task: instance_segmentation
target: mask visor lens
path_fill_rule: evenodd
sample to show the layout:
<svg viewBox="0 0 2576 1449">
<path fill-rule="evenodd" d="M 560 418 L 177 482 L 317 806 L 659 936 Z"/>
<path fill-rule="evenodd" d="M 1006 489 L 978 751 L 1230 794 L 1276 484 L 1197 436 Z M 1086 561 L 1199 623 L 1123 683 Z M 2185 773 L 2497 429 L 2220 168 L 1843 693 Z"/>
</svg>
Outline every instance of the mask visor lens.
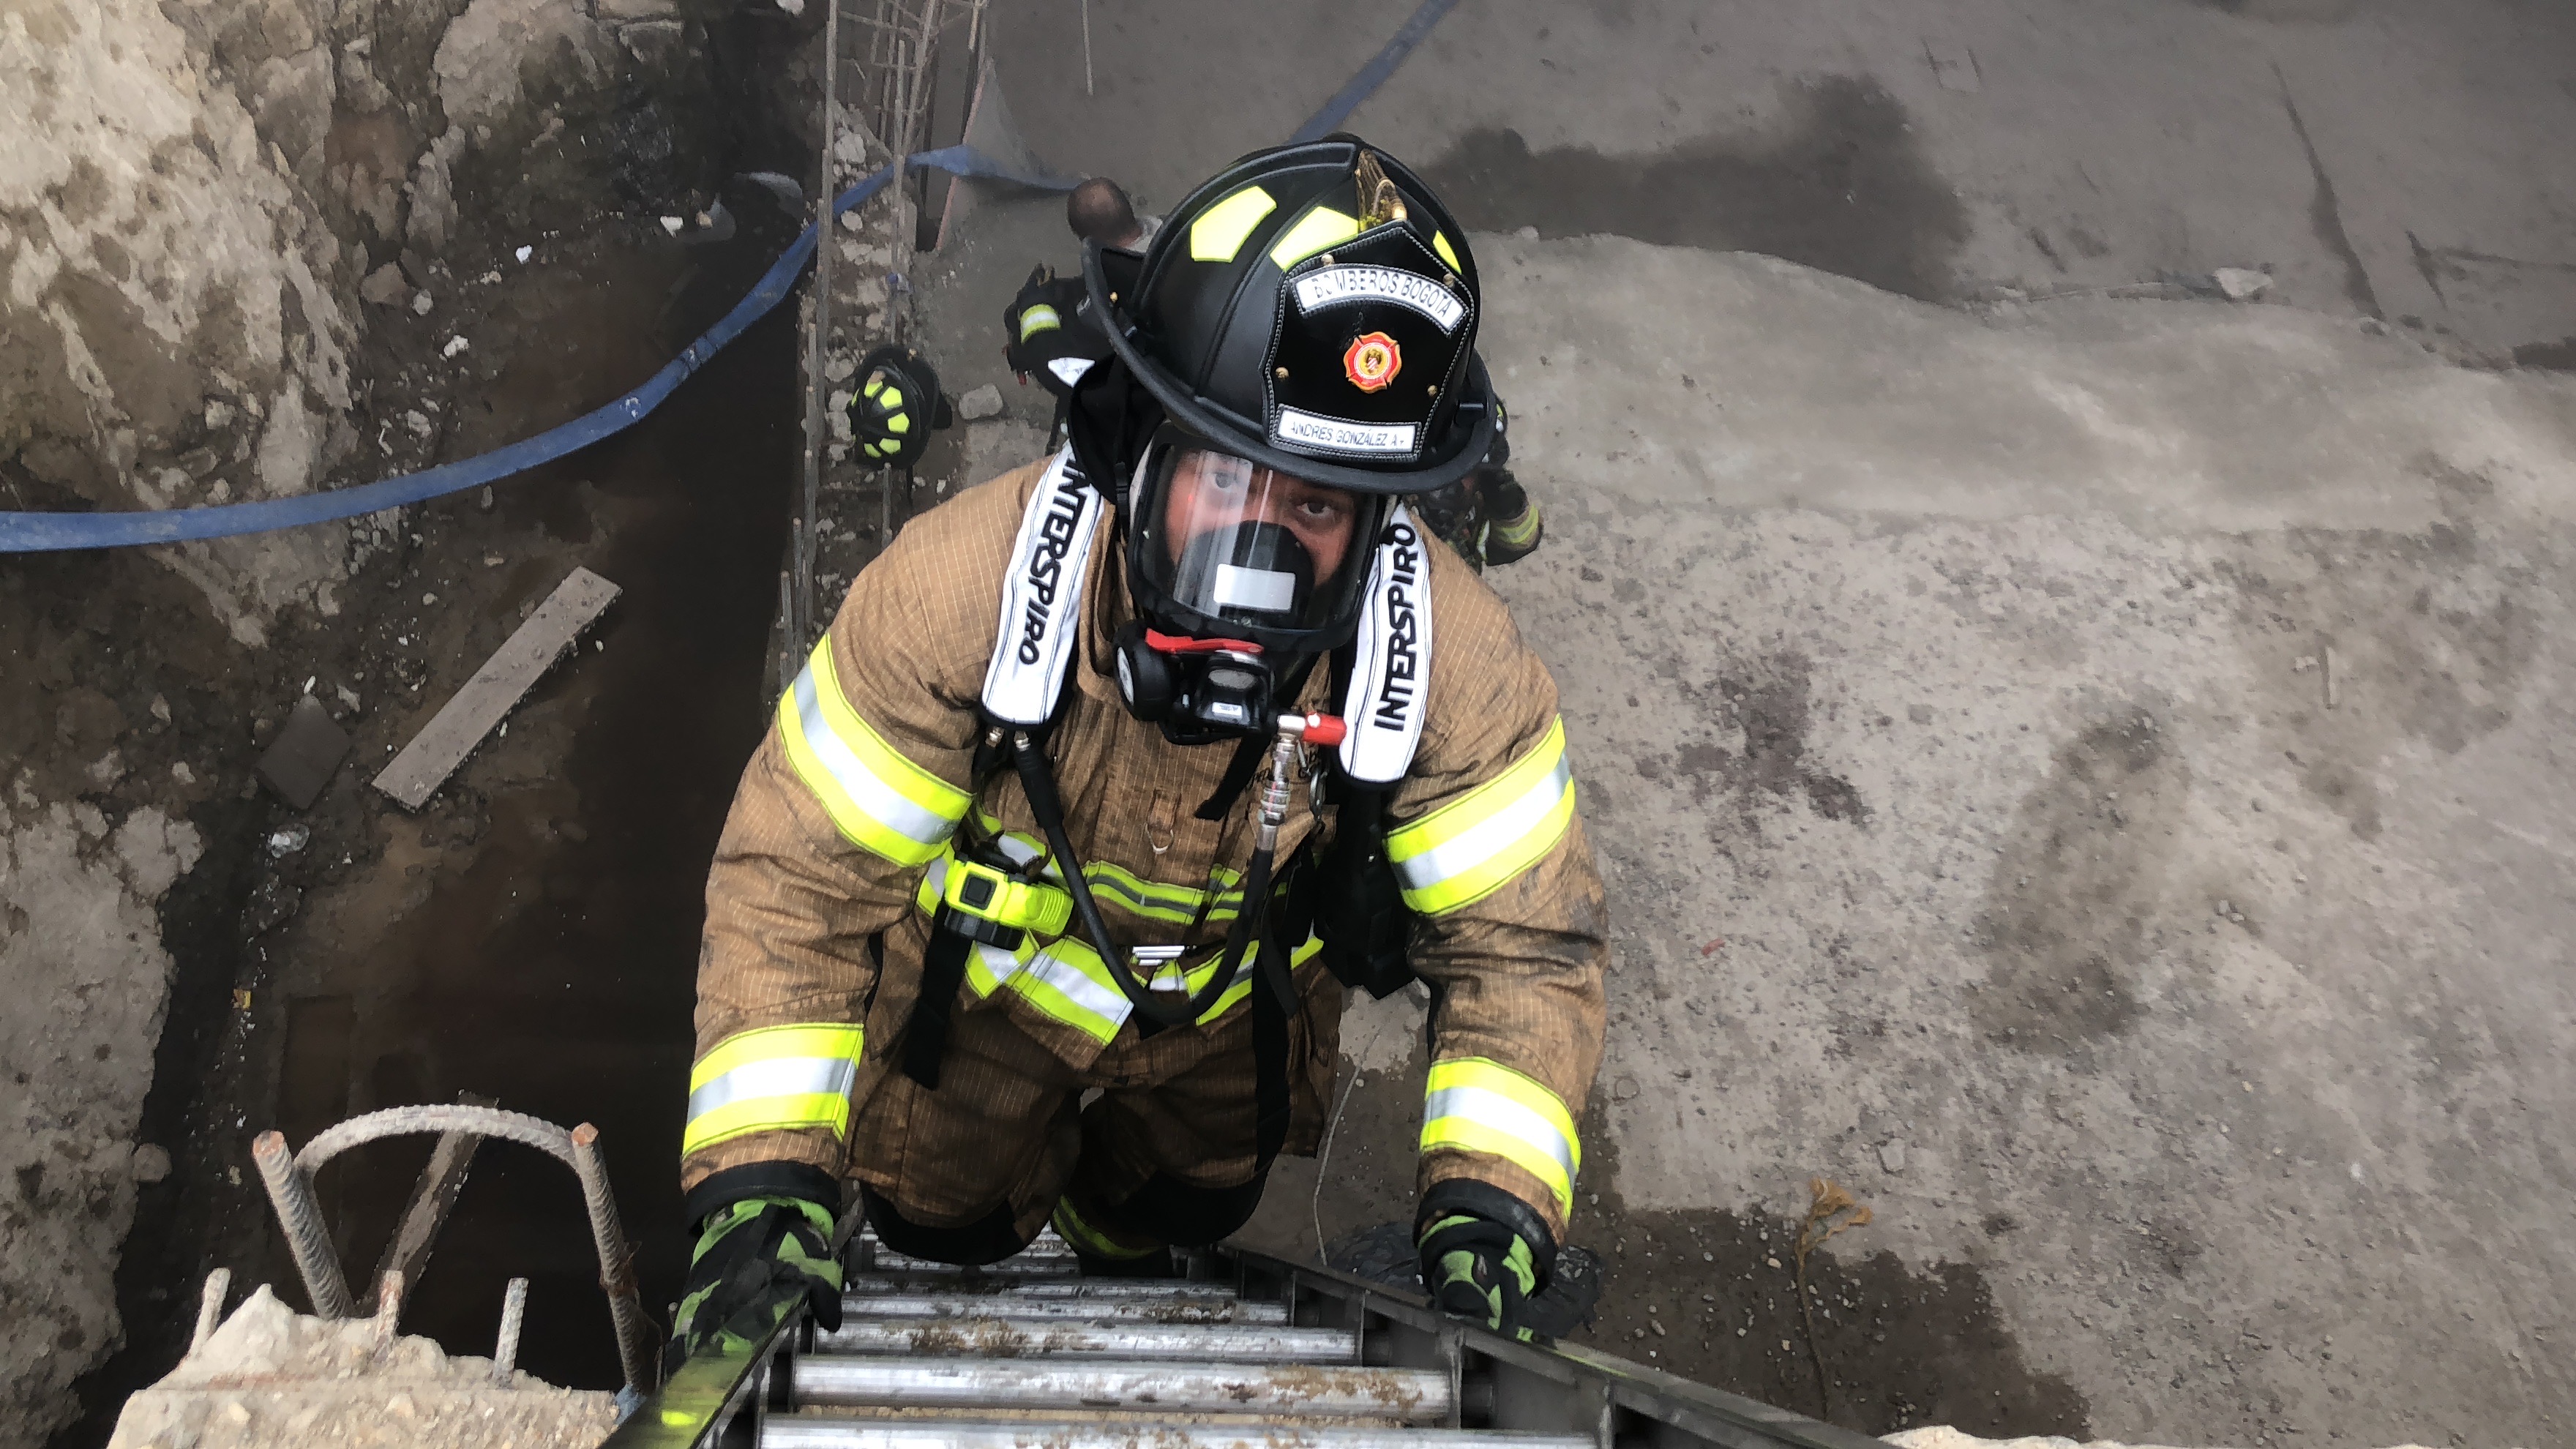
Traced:
<svg viewBox="0 0 2576 1449">
<path fill-rule="evenodd" d="M 1171 450 L 1154 506 L 1155 546 L 1146 550 L 1145 563 L 1174 602 L 1206 616 L 1280 631 L 1312 629 L 1327 623 L 1366 550 L 1359 546 L 1362 500 L 1342 490 L 1323 487 L 1233 456 L 1192 446 Z"/>
</svg>

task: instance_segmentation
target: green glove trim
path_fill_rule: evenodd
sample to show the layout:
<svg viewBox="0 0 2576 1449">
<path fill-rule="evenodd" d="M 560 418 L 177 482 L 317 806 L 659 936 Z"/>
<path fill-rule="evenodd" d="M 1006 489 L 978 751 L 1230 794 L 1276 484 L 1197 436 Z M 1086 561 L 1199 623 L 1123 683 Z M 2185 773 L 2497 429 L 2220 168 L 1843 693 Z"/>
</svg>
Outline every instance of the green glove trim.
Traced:
<svg viewBox="0 0 2576 1449">
<path fill-rule="evenodd" d="M 781 1195 L 744 1198 L 710 1213 L 700 1229 L 666 1357 L 666 1370 L 711 1343 L 730 1350 L 750 1347 L 799 1306 L 795 1298 L 779 1296 L 778 1289 L 799 1284 L 806 1290 L 805 1303 L 825 1327 L 838 1327 L 843 1272 L 829 1245 L 835 1225 L 829 1208 L 809 1199 Z"/>
</svg>

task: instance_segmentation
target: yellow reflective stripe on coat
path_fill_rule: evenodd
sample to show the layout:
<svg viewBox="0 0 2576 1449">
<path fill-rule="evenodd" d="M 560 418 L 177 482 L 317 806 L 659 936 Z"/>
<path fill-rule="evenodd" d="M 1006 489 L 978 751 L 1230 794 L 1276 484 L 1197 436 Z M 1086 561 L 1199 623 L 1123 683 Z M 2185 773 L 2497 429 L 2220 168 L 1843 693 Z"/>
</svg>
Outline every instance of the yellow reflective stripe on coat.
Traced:
<svg viewBox="0 0 2576 1449">
<path fill-rule="evenodd" d="M 1061 323 L 1060 316 L 1052 306 L 1039 302 L 1030 306 L 1020 313 L 1018 324 L 1019 339 L 1024 342 L 1040 331 L 1060 329 Z"/>
<path fill-rule="evenodd" d="M 1580 1167 L 1579 1137 L 1563 1101 L 1537 1080 L 1489 1058 L 1462 1058 L 1435 1062 L 1428 1077 L 1420 1151 L 1448 1148 L 1500 1156 L 1538 1177 L 1554 1194 L 1561 1212 L 1571 1213 L 1573 1181 Z"/>
<path fill-rule="evenodd" d="M 1501 539 L 1508 546 L 1517 548 L 1526 546 L 1538 537 L 1542 521 L 1538 506 L 1533 502 L 1514 519 L 1492 524 L 1493 535 Z"/>
<path fill-rule="evenodd" d="M 1389 833 L 1388 852 L 1408 907 L 1427 915 L 1438 915 L 1472 904 L 1538 861 L 1564 836 L 1573 817 L 1575 799 L 1561 718 L 1537 745 L 1501 775 L 1440 810 Z"/>
<path fill-rule="evenodd" d="M 1049 1018 L 1080 1031 L 1106 1046 L 1116 1035 L 1133 1007 L 1092 948 L 1080 941 L 1069 937 L 1045 944 L 1004 982 Z"/>
<path fill-rule="evenodd" d="M 1136 915 L 1160 921 L 1183 924 L 1199 921 L 1202 907 L 1206 908 L 1205 924 L 1225 924 L 1239 914 L 1242 898 L 1239 875 L 1221 868 L 1215 875 L 1220 888 L 1211 905 L 1206 891 L 1183 886 L 1151 882 L 1111 862 L 1093 861 L 1084 866 L 1086 879 L 1096 892 L 1108 894 L 1114 903 Z"/>
<path fill-rule="evenodd" d="M 727 1037 L 697 1062 L 692 1072 L 683 1150 L 690 1154 L 731 1138 L 758 1131 L 827 1128 L 838 1138 L 846 1138 L 850 1114 L 850 1097 L 863 1047 L 862 1027 L 850 1024 L 799 1024 L 758 1029 Z"/>
<path fill-rule="evenodd" d="M 829 638 L 817 645 L 807 665 L 778 705 L 778 729 L 791 765 L 801 781 L 817 796 L 843 835 L 855 845 L 902 866 L 920 865 L 938 856 L 971 802 L 964 791 L 902 756 L 853 710 L 838 685 Z"/>
<path fill-rule="evenodd" d="M 1246 999 L 1253 989 L 1258 965 L 1258 961 L 1248 961 L 1235 979 L 1211 1006 L 1197 1018 L 1197 1025 L 1212 1024 Z M 1322 949 L 1321 939 L 1311 933 L 1306 941 L 1290 951 L 1290 967 L 1292 971 L 1302 966 Z M 1192 993 L 1204 987 L 1212 976 L 1215 963 L 1211 962 L 1205 973 L 1195 973 L 1190 985 Z"/>
</svg>

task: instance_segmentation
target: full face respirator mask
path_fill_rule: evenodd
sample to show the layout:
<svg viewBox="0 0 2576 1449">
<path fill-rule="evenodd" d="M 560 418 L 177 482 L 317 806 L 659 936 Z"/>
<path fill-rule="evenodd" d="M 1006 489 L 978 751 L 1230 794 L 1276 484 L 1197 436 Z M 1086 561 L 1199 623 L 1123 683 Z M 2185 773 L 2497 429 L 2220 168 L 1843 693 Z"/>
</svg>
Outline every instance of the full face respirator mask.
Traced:
<svg viewBox="0 0 2576 1449">
<path fill-rule="evenodd" d="M 1174 744 L 1197 744 L 1270 733 L 1315 659 L 1352 636 L 1372 549 L 1390 500 L 1320 486 L 1218 450 L 1167 426 L 1148 448 L 1129 491 L 1125 562 L 1138 615 L 1117 636 L 1115 668 L 1121 698 L 1136 718 L 1157 723 Z"/>
</svg>

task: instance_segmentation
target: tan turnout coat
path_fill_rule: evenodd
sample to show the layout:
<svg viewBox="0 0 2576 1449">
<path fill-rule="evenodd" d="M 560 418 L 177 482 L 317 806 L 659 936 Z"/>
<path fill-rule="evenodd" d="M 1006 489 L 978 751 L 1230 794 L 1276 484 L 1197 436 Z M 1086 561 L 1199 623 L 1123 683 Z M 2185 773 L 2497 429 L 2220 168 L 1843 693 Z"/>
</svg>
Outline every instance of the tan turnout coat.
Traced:
<svg viewBox="0 0 2576 1449">
<path fill-rule="evenodd" d="M 901 1076 L 901 1035 L 916 999 L 930 920 L 915 900 L 927 869 L 868 849 L 795 745 L 794 691 L 746 770 L 710 874 L 696 1013 L 698 1062 L 683 1188 L 724 1167 L 784 1159 L 859 1178 L 910 1210 L 959 1221 L 984 1207 L 906 1181 L 924 1151 L 971 1158 L 1005 1144 L 906 1142 L 906 1134 L 970 1131 L 882 1106 L 913 1085 Z M 1537 1208 L 1562 1239 L 1572 1198 L 1517 1142 L 1580 1122 L 1603 1044 L 1604 896 L 1578 819 L 1559 816 L 1534 860 L 1476 899 L 1424 918 L 1412 962 L 1436 987 L 1433 1083 L 1491 1088 L 1438 1099 L 1472 1115 L 1422 1154 L 1421 1185 L 1464 1175 L 1496 1185 Z M 1044 467 L 1034 464 L 964 493 L 917 519 L 855 581 L 808 676 L 847 704 L 819 715 L 922 799 L 968 788 L 982 688 L 1016 529 Z M 1220 822 L 1193 818 L 1217 786 L 1233 747 L 1176 748 L 1122 707 L 1111 673 L 1109 639 L 1129 610 L 1108 525 L 1093 550 L 1071 703 L 1050 744 L 1074 844 L 1088 867 L 1118 867 L 1151 886 L 1198 892 L 1218 867 L 1241 872 L 1252 850 L 1258 781 Z M 1496 597 L 1447 547 L 1428 545 L 1434 629 L 1426 724 L 1411 770 L 1393 798 L 1392 829 L 1466 802 L 1449 820 L 1488 809 L 1561 746 L 1555 685 Z M 1106 1043 L 1008 982 L 986 994 L 959 993 L 959 1034 L 1018 1043 L 992 1059 L 1044 1063 L 1051 1091 L 1115 1085 L 1149 1093 L 1167 1076 L 1204 1078 L 1214 1044 L 1243 1041 L 1241 1000 L 1218 1020 L 1142 1042 L 1130 1019 Z M 863 1024 L 846 1073 L 848 1108 L 838 1117 L 741 1099 L 756 1074 L 724 1075 L 773 1041 L 818 1039 L 764 1028 Z M 1297 973 L 1304 996 L 1289 1152 L 1311 1152 L 1335 1066 L 1341 988 L 1310 960 Z M 1100 889 L 1097 900 L 1121 946 L 1221 941 L 1222 924 L 1188 928 L 1129 909 L 1129 894 Z M 1016 777 L 1005 771 L 973 803 L 1010 831 L 1036 833 Z M 1300 780 L 1278 858 L 1331 822 L 1313 809 Z M 943 1084 L 952 1095 L 998 1094 L 1015 1067 L 960 1074 Z M 1304 705 L 1327 709 L 1320 668 Z M 1165 1102 L 1172 1121 L 1189 1116 L 1186 1096 Z M 1072 1109 L 1015 1103 L 1009 1113 Z M 868 943 L 882 934 L 881 968 Z"/>
</svg>

